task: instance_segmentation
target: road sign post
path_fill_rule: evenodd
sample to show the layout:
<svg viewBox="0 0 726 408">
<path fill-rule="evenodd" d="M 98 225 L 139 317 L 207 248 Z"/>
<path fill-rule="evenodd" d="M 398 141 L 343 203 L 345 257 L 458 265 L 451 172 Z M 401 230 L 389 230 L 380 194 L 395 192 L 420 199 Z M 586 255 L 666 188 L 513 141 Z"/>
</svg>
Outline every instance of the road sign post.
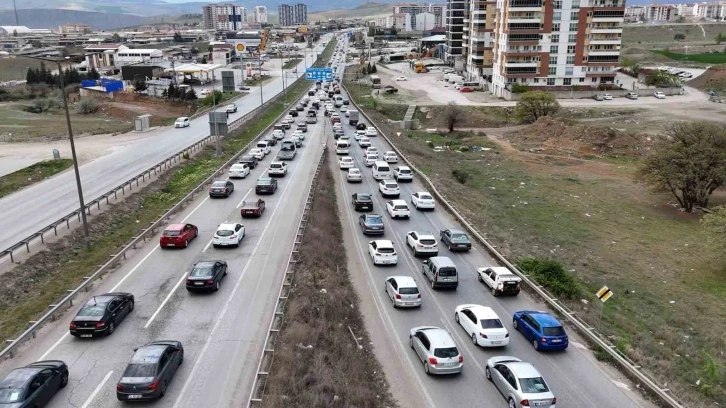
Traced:
<svg viewBox="0 0 726 408">
<path fill-rule="evenodd" d="M 604 286 L 596 292 L 596 296 L 601 302 L 599 321 L 599 331 L 602 332 L 602 317 L 603 313 L 604 305 L 607 300 L 612 297 L 613 293 L 608 286 Z"/>
<path fill-rule="evenodd" d="M 305 71 L 306 80 L 315 81 L 332 81 L 333 77 L 333 72 L 332 68 L 307 68 Z"/>
</svg>

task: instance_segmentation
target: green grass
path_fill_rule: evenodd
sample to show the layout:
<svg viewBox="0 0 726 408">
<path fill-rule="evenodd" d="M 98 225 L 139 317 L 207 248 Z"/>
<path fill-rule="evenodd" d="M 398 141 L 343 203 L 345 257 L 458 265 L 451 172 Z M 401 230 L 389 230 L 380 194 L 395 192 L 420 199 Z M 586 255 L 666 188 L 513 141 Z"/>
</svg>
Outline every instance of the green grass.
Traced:
<svg viewBox="0 0 726 408">
<path fill-rule="evenodd" d="M 255 86 L 260 86 L 273 78 L 269 75 L 264 74 L 258 79 L 254 79 L 248 80 L 245 82 L 245 86 L 250 86 L 248 87 Z"/>
<path fill-rule="evenodd" d="M 673 60 L 684 61 L 688 61 L 709 64 L 726 64 L 726 53 L 710 53 L 688 54 L 676 53 L 665 50 L 652 50 L 653 54 L 661 55 Z"/>
<path fill-rule="evenodd" d="M 26 80 L 27 71 L 29 67 L 36 68 L 40 67 L 42 61 L 28 58 L 0 58 L 0 81 L 19 80 Z M 47 63 L 46 66 L 51 67 Z"/>
<path fill-rule="evenodd" d="M 0 198 L 4 197 L 63 171 L 70 167 L 74 161 L 67 159 L 60 159 L 58 160 L 51 160 L 43 161 L 6 175 L 0 177 Z"/>
<path fill-rule="evenodd" d="M 284 69 L 291 69 L 296 67 L 298 63 L 302 61 L 302 59 L 296 58 L 297 59 L 292 59 L 284 63 L 283 68 Z"/>
</svg>

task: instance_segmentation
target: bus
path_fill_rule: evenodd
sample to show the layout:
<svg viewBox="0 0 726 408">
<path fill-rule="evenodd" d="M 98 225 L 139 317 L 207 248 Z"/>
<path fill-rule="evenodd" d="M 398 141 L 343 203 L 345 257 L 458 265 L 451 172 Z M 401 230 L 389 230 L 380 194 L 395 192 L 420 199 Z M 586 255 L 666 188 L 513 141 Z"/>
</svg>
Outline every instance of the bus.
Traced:
<svg viewBox="0 0 726 408">
<path fill-rule="evenodd" d="M 379 89 L 381 86 L 381 80 L 379 76 L 377 75 L 370 75 L 370 79 L 372 84 L 372 88 L 375 89 Z"/>
</svg>

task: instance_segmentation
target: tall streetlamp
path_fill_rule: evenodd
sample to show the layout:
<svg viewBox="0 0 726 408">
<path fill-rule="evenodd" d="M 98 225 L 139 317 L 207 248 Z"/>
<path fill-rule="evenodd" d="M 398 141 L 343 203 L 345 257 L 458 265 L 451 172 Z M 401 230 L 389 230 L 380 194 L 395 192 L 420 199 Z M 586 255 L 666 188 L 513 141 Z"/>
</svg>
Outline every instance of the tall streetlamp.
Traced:
<svg viewBox="0 0 726 408">
<path fill-rule="evenodd" d="M 261 55 L 262 51 L 258 48 L 258 63 L 260 86 L 260 106 L 261 108 L 264 104 L 263 97 L 263 89 L 262 70 Z"/>
<path fill-rule="evenodd" d="M 284 50 L 282 50 L 281 53 L 282 58 L 281 59 L 281 73 L 282 83 L 285 101 L 284 100 L 284 105 L 288 104 L 287 103 L 287 90 L 285 84 L 285 72 L 284 68 L 285 64 L 284 57 Z"/>
<path fill-rule="evenodd" d="M 78 195 L 81 213 L 81 217 L 84 231 L 84 236 L 87 249 L 90 249 L 91 244 L 84 200 L 78 163 L 75 147 L 74 138 L 70 117 L 67 97 L 65 89 L 63 70 L 61 64 L 61 60 L 38 57 L 29 57 L 29 58 L 56 63 L 58 68 L 59 83 L 62 95 L 69 138 L 74 169 Z M 65 61 L 69 59 L 69 57 L 65 57 Z"/>
</svg>

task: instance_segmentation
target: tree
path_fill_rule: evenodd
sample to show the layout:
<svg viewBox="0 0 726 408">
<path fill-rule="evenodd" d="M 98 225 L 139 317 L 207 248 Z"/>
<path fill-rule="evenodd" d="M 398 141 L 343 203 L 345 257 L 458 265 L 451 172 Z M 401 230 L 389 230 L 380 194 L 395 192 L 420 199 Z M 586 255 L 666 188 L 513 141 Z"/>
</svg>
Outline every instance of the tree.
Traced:
<svg viewBox="0 0 726 408">
<path fill-rule="evenodd" d="M 531 91 L 522 93 L 516 104 L 515 112 L 518 117 L 524 121 L 529 122 L 533 122 L 541 117 L 555 114 L 559 110 L 560 106 L 554 95 L 545 91 Z"/>
<path fill-rule="evenodd" d="M 713 122 L 681 122 L 669 126 L 664 137 L 658 139 L 653 154 L 645 158 L 637 174 L 637 178 L 649 184 L 657 191 L 671 192 L 685 211 L 692 212 L 695 206 L 707 208 L 710 195 L 726 182 L 726 128 Z"/>
<path fill-rule="evenodd" d="M 96 69 L 94 66 L 88 74 L 88 79 L 91 79 L 96 80 L 100 79 L 100 74 Z"/>
<path fill-rule="evenodd" d="M 183 42 L 183 38 L 181 34 L 179 32 L 175 32 L 173 37 L 173 41 L 176 43 L 180 43 Z"/>
<path fill-rule="evenodd" d="M 377 68 L 375 64 L 374 65 L 373 63 L 371 72 L 375 74 L 376 72 L 377 74 Z"/>
<path fill-rule="evenodd" d="M 201 60 L 201 64 L 207 64 L 208 62 L 206 56 L 203 56 Z"/>
<path fill-rule="evenodd" d="M 713 247 L 717 253 L 726 254 L 726 206 L 722 205 L 714 208 L 701 219 L 701 224 L 707 232 L 709 236 L 709 242 Z"/>
<path fill-rule="evenodd" d="M 672 86 L 678 84 L 680 80 L 677 76 L 661 70 L 657 70 L 646 76 L 645 81 L 646 86 L 663 87 L 667 87 Z"/>
<path fill-rule="evenodd" d="M 194 89 L 190 87 L 186 93 L 185 99 L 191 101 L 197 100 L 198 98 Z"/>
<path fill-rule="evenodd" d="M 37 77 L 36 70 L 33 68 L 28 68 L 26 75 L 26 82 L 28 85 L 37 83 Z"/>
<path fill-rule="evenodd" d="M 391 27 L 390 31 L 390 35 L 395 36 L 396 36 L 398 31 L 397 30 L 395 26 L 394 26 L 392 27 Z"/>
<path fill-rule="evenodd" d="M 715 38 L 716 44 L 719 45 L 726 39 L 726 36 L 721 32 L 719 32 Z"/>
<path fill-rule="evenodd" d="M 674 40 L 678 41 L 687 39 L 686 38 L 686 35 L 683 33 L 676 33 L 674 36 Z"/>
<path fill-rule="evenodd" d="M 149 88 L 145 80 L 140 78 L 136 78 L 133 82 L 134 89 L 136 93 L 140 93 L 145 91 Z"/>
<path fill-rule="evenodd" d="M 18 34 L 17 30 L 13 30 L 13 37 L 17 37 L 18 35 Z"/>
<path fill-rule="evenodd" d="M 454 101 L 450 101 L 444 112 L 444 120 L 447 126 L 449 132 L 453 132 L 456 125 L 460 122 L 464 115 L 464 111 L 461 106 Z"/>
<path fill-rule="evenodd" d="M 368 29 L 368 34 L 367 32 L 368 37 L 375 37 L 376 31 L 375 26 L 370 26 Z"/>
<path fill-rule="evenodd" d="M 114 33 L 110 38 L 113 43 L 119 43 L 122 41 L 120 36 L 118 33 Z"/>
</svg>

